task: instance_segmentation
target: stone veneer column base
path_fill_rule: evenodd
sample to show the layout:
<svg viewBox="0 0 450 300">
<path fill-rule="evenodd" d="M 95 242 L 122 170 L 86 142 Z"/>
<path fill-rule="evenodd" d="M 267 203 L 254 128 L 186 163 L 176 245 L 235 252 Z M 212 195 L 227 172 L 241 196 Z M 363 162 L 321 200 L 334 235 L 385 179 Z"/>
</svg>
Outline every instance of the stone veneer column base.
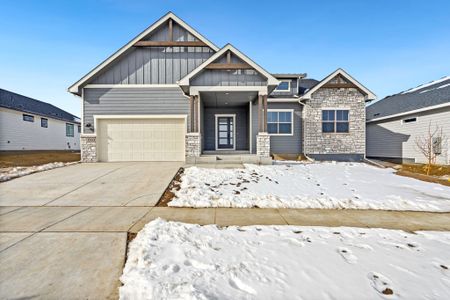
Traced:
<svg viewBox="0 0 450 300">
<path fill-rule="evenodd" d="M 270 136 L 269 134 L 264 132 L 261 132 L 257 134 L 256 142 L 257 146 L 257 156 L 262 157 L 270 157 Z"/>
<path fill-rule="evenodd" d="M 186 133 L 185 144 L 185 149 L 186 161 L 196 160 L 195 159 L 195 157 L 200 157 L 201 153 L 201 137 L 200 133 L 188 133 L 187 135 Z"/>
<path fill-rule="evenodd" d="M 81 143 L 81 161 L 84 162 L 89 162 L 89 163 L 93 162 L 97 162 L 96 143 L 96 136 L 82 136 L 80 137 Z"/>
</svg>

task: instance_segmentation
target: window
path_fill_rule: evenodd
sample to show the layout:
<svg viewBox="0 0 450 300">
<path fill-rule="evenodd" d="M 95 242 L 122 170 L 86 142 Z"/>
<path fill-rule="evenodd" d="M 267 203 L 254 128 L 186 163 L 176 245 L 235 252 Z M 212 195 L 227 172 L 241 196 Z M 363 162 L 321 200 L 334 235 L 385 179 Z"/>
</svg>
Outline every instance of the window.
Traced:
<svg viewBox="0 0 450 300">
<path fill-rule="evenodd" d="M 322 110 L 322 132 L 327 133 L 349 133 L 349 110 Z"/>
<path fill-rule="evenodd" d="M 417 118 L 415 117 L 413 118 L 404 119 L 403 118 L 402 123 L 408 124 L 409 123 L 413 123 L 417 121 Z"/>
<path fill-rule="evenodd" d="M 272 135 L 293 135 L 293 110 L 268 110 L 267 117 L 268 118 L 267 123 L 268 133 Z"/>
<path fill-rule="evenodd" d="M 74 124 L 72 124 L 66 123 L 66 136 L 69 137 L 74 137 Z"/>
<path fill-rule="evenodd" d="M 81 133 L 81 125 L 78 125 L 78 133 Z"/>
<path fill-rule="evenodd" d="M 433 153 L 437 155 L 443 154 L 442 153 L 442 138 L 440 137 L 433 137 L 432 142 Z"/>
<path fill-rule="evenodd" d="M 23 121 L 32 122 L 34 122 L 34 116 L 25 114 L 23 114 Z"/>
<path fill-rule="evenodd" d="M 46 128 L 48 128 L 48 119 L 44 118 L 41 118 L 41 127 Z"/>
<path fill-rule="evenodd" d="M 282 80 L 278 86 L 277 85 L 276 91 L 284 91 L 289 92 L 291 88 L 291 81 L 289 80 L 283 80 L 283 82 Z"/>
</svg>

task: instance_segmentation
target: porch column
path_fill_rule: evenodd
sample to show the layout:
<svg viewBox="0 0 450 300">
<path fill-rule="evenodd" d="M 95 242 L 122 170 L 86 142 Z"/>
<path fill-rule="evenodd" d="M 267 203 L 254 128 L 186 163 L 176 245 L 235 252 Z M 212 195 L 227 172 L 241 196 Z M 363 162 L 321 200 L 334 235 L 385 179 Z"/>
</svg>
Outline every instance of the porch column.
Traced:
<svg viewBox="0 0 450 300">
<path fill-rule="evenodd" d="M 264 116 L 263 121 L 264 119 L 263 129 L 264 127 L 263 131 L 266 132 L 267 132 L 267 124 L 268 108 L 267 99 L 267 95 L 264 95 L 263 97 L 264 109 L 264 113 L 263 111 Z"/>
<path fill-rule="evenodd" d="M 199 101 L 199 96 L 197 95 L 198 96 L 194 96 L 194 127 L 193 125 L 194 131 L 192 132 L 199 132 L 199 128 L 198 124 L 199 120 L 199 107 L 198 109 Z"/>
<path fill-rule="evenodd" d="M 263 131 L 262 120 L 262 95 L 258 95 L 258 133 Z"/>
<path fill-rule="evenodd" d="M 194 113 L 194 107 L 195 97 L 194 95 L 190 95 L 190 108 L 189 112 L 190 120 L 190 132 L 194 132 L 194 118 L 195 120 Z"/>
</svg>

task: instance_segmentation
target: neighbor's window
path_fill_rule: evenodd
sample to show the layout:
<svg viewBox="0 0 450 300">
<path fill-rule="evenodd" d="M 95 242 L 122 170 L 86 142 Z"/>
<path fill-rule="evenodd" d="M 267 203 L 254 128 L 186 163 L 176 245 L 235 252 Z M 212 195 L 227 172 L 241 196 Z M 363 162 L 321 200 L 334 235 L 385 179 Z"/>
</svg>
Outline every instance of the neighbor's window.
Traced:
<svg viewBox="0 0 450 300">
<path fill-rule="evenodd" d="M 404 119 L 403 118 L 402 123 L 408 124 L 409 123 L 413 123 L 417 121 L 417 118 L 415 117 L 413 118 Z"/>
<path fill-rule="evenodd" d="M 290 91 L 291 87 L 291 81 L 289 80 L 283 80 L 283 82 L 282 80 L 278 86 L 277 85 L 276 91 Z"/>
<path fill-rule="evenodd" d="M 23 121 L 32 122 L 34 122 L 34 116 L 25 114 L 23 114 Z"/>
<path fill-rule="evenodd" d="M 268 117 L 267 123 L 268 133 L 272 135 L 293 135 L 293 110 L 268 110 L 267 115 L 267 119 Z"/>
<path fill-rule="evenodd" d="M 349 133 L 349 110 L 322 110 L 322 132 L 327 133 Z"/>
<path fill-rule="evenodd" d="M 78 133 L 81 133 L 81 125 L 78 125 Z"/>
<path fill-rule="evenodd" d="M 437 155 L 443 154 L 442 153 L 442 138 L 440 137 L 433 137 L 432 142 L 433 153 Z"/>
<path fill-rule="evenodd" d="M 48 128 L 48 119 L 44 118 L 41 118 L 41 127 L 46 128 Z"/>
<path fill-rule="evenodd" d="M 66 123 L 66 136 L 69 137 L 74 137 L 74 124 L 72 124 Z"/>
</svg>

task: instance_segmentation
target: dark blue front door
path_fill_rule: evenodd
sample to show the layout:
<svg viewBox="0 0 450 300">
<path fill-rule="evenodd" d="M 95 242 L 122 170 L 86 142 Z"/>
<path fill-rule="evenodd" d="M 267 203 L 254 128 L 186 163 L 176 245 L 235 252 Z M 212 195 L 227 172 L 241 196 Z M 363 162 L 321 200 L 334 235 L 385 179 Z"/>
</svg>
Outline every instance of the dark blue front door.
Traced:
<svg viewBox="0 0 450 300">
<path fill-rule="evenodd" d="M 233 117 L 227 117 L 218 117 L 217 120 L 217 148 L 220 149 L 233 149 L 234 147 L 234 135 L 233 137 L 234 128 Z"/>
</svg>

